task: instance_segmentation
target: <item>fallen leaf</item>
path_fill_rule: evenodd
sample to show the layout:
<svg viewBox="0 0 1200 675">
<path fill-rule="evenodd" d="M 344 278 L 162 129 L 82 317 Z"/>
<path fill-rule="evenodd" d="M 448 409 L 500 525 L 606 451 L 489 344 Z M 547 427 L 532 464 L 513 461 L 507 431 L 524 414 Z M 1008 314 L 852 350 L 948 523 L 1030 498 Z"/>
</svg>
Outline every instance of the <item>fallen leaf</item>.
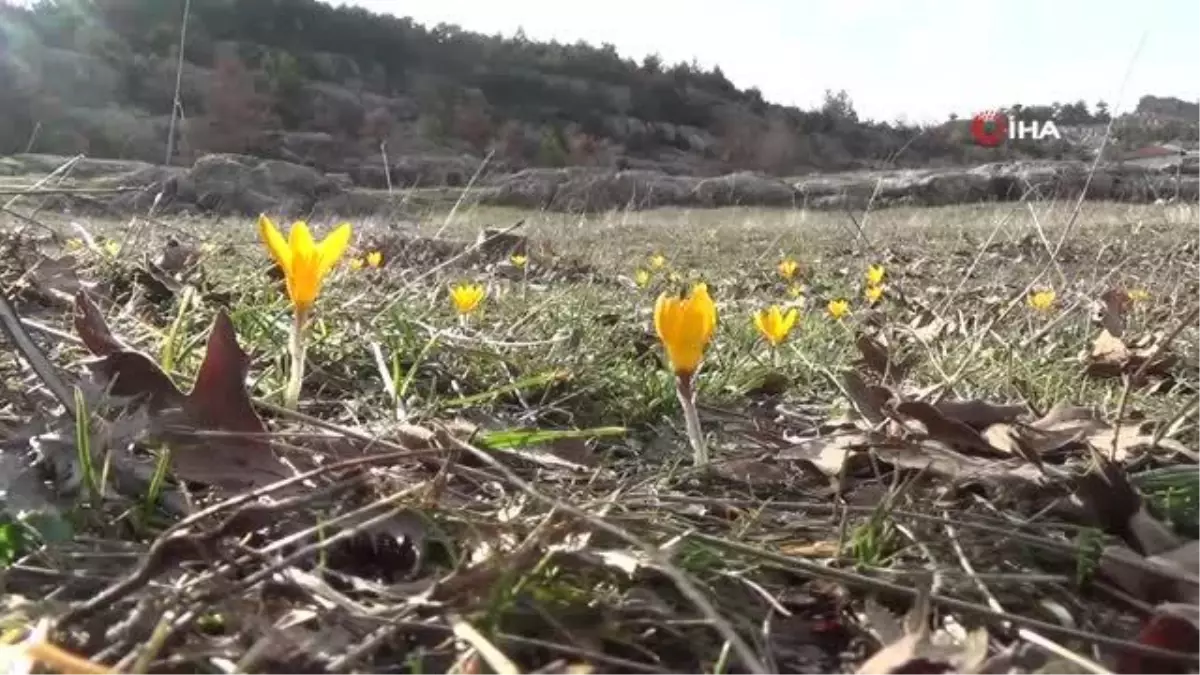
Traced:
<svg viewBox="0 0 1200 675">
<path fill-rule="evenodd" d="M 1117 338 L 1121 337 L 1124 333 L 1126 326 L 1125 316 L 1129 306 L 1129 300 L 1127 292 L 1123 290 L 1112 288 L 1102 294 L 1095 308 L 1095 319 L 1107 333 Z"/>
<path fill-rule="evenodd" d="M 1124 468 L 1120 464 L 1100 457 L 1092 470 L 1076 479 L 1075 495 L 1094 522 L 1103 531 L 1121 539 L 1138 554 L 1151 555 L 1178 548 L 1185 542 L 1167 525 L 1153 516 L 1147 509 L 1145 501 L 1129 480 Z"/>
<path fill-rule="evenodd" d="M 1174 550 L 1146 557 L 1123 545 L 1111 545 L 1103 548 L 1098 567 L 1099 572 L 1110 578 L 1131 595 L 1151 603 L 1168 602 L 1179 602 L 1194 604 L 1200 603 L 1200 577 L 1196 572 L 1196 562 L 1200 554 L 1200 541 L 1191 541 Z"/>
<path fill-rule="evenodd" d="M 79 262 L 75 256 L 69 254 L 56 258 L 46 257 L 41 259 L 26 273 L 25 277 L 36 291 L 46 298 L 65 303 L 70 301 L 72 297 L 82 289 L 96 286 L 92 283 L 85 283 L 78 278 L 77 273 Z"/>
<path fill-rule="evenodd" d="M 994 404 L 979 400 L 942 400 L 933 405 L 938 412 L 945 417 L 960 422 L 980 431 L 994 424 L 1014 421 L 1028 410 L 1026 406 L 1013 404 Z"/>
<path fill-rule="evenodd" d="M 239 345 L 231 322 L 224 310 L 220 310 L 214 320 L 209 336 L 204 357 L 198 371 L 192 390 L 188 395 L 184 408 L 192 421 L 204 428 L 261 434 L 266 432 L 266 427 L 255 411 L 245 385 L 249 367 L 249 358 Z M 261 447 L 270 445 L 264 439 L 253 439 L 251 445 Z"/>
<path fill-rule="evenodd" d="M 890 393 L 886 388 L 868 386 L 862 377 L 855 369 L 845 369 L 842 373 L 842 384 L 852 404 L 859 413 L 865 419 L 873 426 L 884 422 L 887 418 L 882 411 L 884 405 L 890 397 Z"/>
<path fill-rule="evenodd" d="M 922 401 L 906 401 L 896 405 L 896 412 L 919 421 L 924 426 L 928 436 L 948 444 L 965 450 L 987 454 L 995 454 L 999 451 L 994 448 L 974 429 L 963 423 L 945 416 L 935 406 Z"/>
<path fill-rule="evenodd" d="M 901 625 L 884 609 L 869 598 L 863 611 L 867 621 L 884 646 L 859 666 L 856 672 L 860 674 L 935 673 L 955 672 L 966 673 L 979 673 L 987 660 L 988 636 L 986 629 L 981 628 L 970 632 L 960 642 L 943 630 L 933 635 L 929 625 L 929 608 L 927 592 L 921 594 Z"/>
<path fill-rule="evenodd" d="M 887 345 L 865 333 L 859 332 L 856 338 L 856 345 L 862 356 L 855 364 L 863 366 L 877 373 L 881 378 L 895 382 L 902 381 L 909 367 L 908 363 L 894 361 L 891 357 Z"/>
<path fill-rule="evenodd" d="M 172 471 L 181 479 L 236 491 L 269 484 L 291 475 L 291 471 L 276 457 L 269 441 L 265 438 L 266 428 L 256 413 L 245 387 L 248 359 L 237 343 L 231 323 L 223 310 L 216 317 L 209 335 L 206 351 L 192 391 L 185 396 L 150 357 L 128 347 L 112 333 L 99 310 L 82 290 L 76 297 L 75 325 L 86 346 L 100 358 L 90 364 L 112 395 L 147 401 L 148 412 L 167 430 L 162 434 L 170 449 Z M 217 437 L 205 436 L 202 432 L 229 432 L 228 436 Z"/>
<path fill-rule="evenodd" d="M 982 437 L 994 448 L 1021 457 L 1040 467 L 1042 454 L 1061 448 L 1064 444 L 1078 440 L 1078 434 L 1065 432 L 1054 433 L 1042 431 L 1027 425 L 999 423 L 990 426 L 982 432 Z"/>
<path fill-rule="evenodd" d="M 910 324 L 912 334 L 920 342 L 926 344 L 931 343 L 953 328 L 952 324 L 928 310 L 923 310 Z"/>
<path fill-rule="evenodd" d="M 165 243 L 164 247 L 152 264 L 160 271 L 169 275 L 177 275 L 195 266 L 199 262 L 200 252 L 197 247 L 189 245 L 183 245 L 171 236 Z"/>
<path fill-rule="evenodd" d="M 1197 653 L 1200 642 L 1200 606 L 1175 603 L 1165 603 L 1155 608 L 1155 612 L 1143 625 L 1136 638 L 1136 642 L 1143 645 L 1187 653 Z M 1117 659 L 1116 673 L 1193 673 L 1194 667 L 1184 662 L 1154 657 L 1122 650 Z"/>
<path fill-rule="evenodd" d="M 1036 436 L 1041 439 L 1034 443 L 1044 453 L 1067 449 L 1076 441 L 1089 444 L 1101 455 L 1115 461 L 1122 461 L 1141 452 L 1153 450 L 1157 448 L 1191 457 L 1195 454 L 1176 440 L 1164 438 L 1157 438 L 1153 432 L 1154 423 L 1148 422 L 1111 424 L 1101 419 L 1099 412 L 1091 408 L 1057 404 L 1042 418 L 1029 424 L 1032 429 L 1045 433 Z"/>
<path fill-rule="evenodd" d="M 848 457 L 857 450 L 864 450 L 871 447 L 872 437 L 864 433 L 852 432 L 824 436 L 808 440 L 781 450 L 778 457 L 785 460 L 801 460 L 809 463 L 826 476 L 835 477 L 841 474 Z"/>
<path fill-rule="evenodd" d="M 114 352 L 133 350 L 113 335 L 99 309 L 92 301 L 86 291 L 80 289 L 75 296 L 75 305 L 74 326 L 85 346 L 94 354 L 98 356 L 106 356 Z"/>
<path fill-rule="evenodd" d="M 1068 405 L 1064 403 L 1057 403 L 1042 418 L 1031 423 L 1033 427 L 1043 430 L 1059 430 L 1074 426 L 1083 429 L 1102 429 L 1108 426 L 1101 418 L 1099 411 L 1093 408 Z"/>
<path fill-rule="evenodd" d="M 1046 479 L 1039 470 L 1028 464 L 966 456 L 954 451 L 946 445 L 932 441 L 917 443 L 869 433 L 841 433 L 808 440 L 780 451 L 779 459 L 805 460 L 823 474 L 844 482 L 856 476 L 874 476 L 875 472 L 869 457 L 874 456 L 878 465 L 916 471 L 925 471 L 948 480 L 957 485 L 979 483 L 989 491 L 1022 486 L 1038 487 Z"/>
<path fill-rule="evenodd" d="M 81 290 L 76 294 L 75 303 L 74 325 L 86 347 L 99 358 L 84 363 L 103 382 L 112 396 L 132 399 L 146 404 L 154 414 L 168 408 L 182 406 L 185 397 L 161 368 L 147 355 L 126 345 L 112 334 L 100 310 L 91 300 L 86 292 Z"/>
<path fill-rule="evenodd" d="M 1085 374 L 1095 377 L 1118 377 L 1124 374 L 1141 373 L 1134 385 L 1141 386 L 1146 383 L 1147 377 L 1168 377 L 1171 369 L 1177 361 L 1177 357 L 1166 350 L 1163 346 L 1164 336 L 1145 336 L 1131 347 L 1125 341 L 1103 328 L 1093 343 L 1091 350 L 1084 358 L 1085 366 Z"/>
<path fill-rule="evenodd" d="M 779 552 L 785 555 L 804 558 L 832 558 L 838 555 L 839 545 L 837 541 L 823 540 L 808 542 L 784 542 L 779 545 Z"/>
</svg>

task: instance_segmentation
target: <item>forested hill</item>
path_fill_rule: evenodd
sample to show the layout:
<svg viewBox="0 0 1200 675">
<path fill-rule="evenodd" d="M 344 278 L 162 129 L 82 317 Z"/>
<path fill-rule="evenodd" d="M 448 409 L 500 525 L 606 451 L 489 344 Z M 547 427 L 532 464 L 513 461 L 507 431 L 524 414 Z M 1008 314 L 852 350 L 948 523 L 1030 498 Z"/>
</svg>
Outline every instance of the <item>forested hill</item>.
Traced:
<svg viewBox="0 0 1200 675">
<path fill-rule="evenodd" d="M 175 163 L 185 163 L 206 152 L 239 152 L 306 162 L 330 171 L 351 171 L 380 162 L 382 145 L 391 161 L 442 160 L 469 164 L 493 152 L 493 167 L 592 165 L 660 169 L 673 173 L 707 174 L 746 169 L 782 175 L 881 166 L 922 166 L 984 162 L 1018 156 L 1079 156 L 1109 117 L 1103 102 L 1024 106 L 1024 115 L 1052 119 L 1072 130 L 1065 143 L 986 149 L 972 145 L 966 120 L 953 120 L 926 128 L 860 119 L 845 92 L 830 92 L 820 109 L 803 110 L 771 104 L 756 89 L 739 89 L 717 68 L 622 58 L 611 45 L 559 44 L 476 34 L 451 26 L 428 27 L 400 18 L 308 0 L 192 0 L 187 29 Z M 184 0 L 48 0 L 25 7 L 0 2 L 0 155 L 24 151 L 163 161 L 175 84 L 177 51 Z M 1121 136 L 1127 143 L 1196 138 L 1195 105 L 1147 96 L 1154 108 L 1133 116 Z"/>
</svg>

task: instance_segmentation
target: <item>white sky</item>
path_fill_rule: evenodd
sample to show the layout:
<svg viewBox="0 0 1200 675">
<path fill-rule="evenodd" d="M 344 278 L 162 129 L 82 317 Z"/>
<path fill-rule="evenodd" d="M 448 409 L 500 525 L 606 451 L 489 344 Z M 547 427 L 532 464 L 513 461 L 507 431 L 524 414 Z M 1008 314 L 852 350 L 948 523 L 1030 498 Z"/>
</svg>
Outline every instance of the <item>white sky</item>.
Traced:
<svg viewBox="0 0 1200 675">
<path fill-rule="evenodd" d="M 698 0 L 604 0 L 600 2 L 563 2 L 559 0 L 334 0 L 334 4 L 355 4 L 375 12 L 407 16 L 422 24 L 452 23 L 472 31 L 510 36 L 522 27 L 529 39 L 613 44 L 622 55 L 639 60 L 649 53 L 659 53 L 668 64 L 695 59 L 705 66 L 718 65 L 738 87 L 757 86 L 770 101 L 810 108 L 820 104 L 825 89 L 846 89 L 861 116 L 885 120 L 942 121 L 951 111 L 965 117 L 984 109 L 1019 102 L 1029 104 L 1105 99 L 1115 112 L 1132 108 L 1143 94 L 1200 100 L 1200 3 L 1195 0 L 1141 0 L 1133 4 L 1111 0 L 1004 0 L 990 3 L 949 0 L 744 0 L 710 5 L 708 12 Z"/>
</svg>

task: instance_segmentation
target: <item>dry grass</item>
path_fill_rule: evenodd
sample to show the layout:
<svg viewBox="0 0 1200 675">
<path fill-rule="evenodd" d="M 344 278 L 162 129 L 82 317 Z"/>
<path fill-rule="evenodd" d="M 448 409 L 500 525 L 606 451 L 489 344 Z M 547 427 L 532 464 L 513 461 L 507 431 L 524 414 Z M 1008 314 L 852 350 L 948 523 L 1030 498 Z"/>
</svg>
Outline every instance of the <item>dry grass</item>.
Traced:
<svg viewBox="0 0 1200 675">
<path fill-rule="evenodd" d="M 1079 449 L 1043 459 L 1054 470 L 1029 483 L 937 471 L 873 447 L 828 476 L 818 458 L 796 449 L 861 426 L 840 373 L 857 367 L 859 330 L 887 341 L 912 368 L 886 383 L 894 393 L 1027 406 L 1036 416 L 1058 403 L 1095 407 L 1105 420 L 1141 418 L 1177 444 L 1197 447 L 1196 205 L 1144 206 L 1085 204 L 1073 225 L 1070 203 L 882 210 L 856 220 L 845 214 L 753 209 L 621 212 L 591 216 L 481 209 L 425 213 L 411 230 L 380 222 L 357 223 L 357 253 L 383 250 L 383 268 L 337 272 L 320 300 L 300 414 L 263 407 L 281 455 L 310 472 L 306 483 L 271 487 L 275 501 L 248 502 L 169 479 L 155 499 L 114 485 L 101 497 L 83 490 L 59 496 L 45 522 L 10 515 L 7 623 L 18 627 L 43 615 L 55 620 L 59 642 L 127 672 L 404 672 L 561 671 L 586 664 L 599 672 L 850 671 L 879 647 L 867 598 L 901 613 L 921 591 L 931 590 L 937 628 L 987 626 L 993 655 L 1007 645 L 1035 643 L 1070 660 L 1107 660 L 1135 635 L 1150 600 L 1130 598 L 1096 575 L 1097 553 L 1109 537 L 1068 503 L 1073 477 L 1092 461 Z M 72 279 L 98 282 L 93 294 L 116 334 L 161 362 L 180 384 L 195 378 L 213 315 L 224 306 L 250 362 L 250 394 L 260 402 L 278 401 L 286 376 L 287 309 L 251 221 L 85 222 L 87 232 L 126 243 L 118 254 L 80 249 L 74 273 L 38 274 L 63 245 L 14 220 L 0 277 L 52 362 L 73 378 L 82 357 L 60 295 Z M 709 471 L 693 470 L 673 389 L 649 322 L 656 293 L 696 278 L 709 282 L 721 320 L 700 379 L 701 414 L 717 461 Z M 1180 361 L 1166 383 L 1087 377 L 1079 357 L 1096 335 L 1091 304 L 1110 288 L 1146 291 L 1127 316 L 1131 334 L 1160 332 Z M 7 453 L 29 446 L 29 425 L 64 427 L 34 376 L 8 351 L 0 357 L 6 387 Z M 199 266 L 182 276 L 195 292 L 162 289 L 135 273 L 168 235 L 204 249 Z M 803 316 L 791 339 L 772 354 L 755 334 L 749 315 L 769 303 L 800 304 Z M 484 227 L 506 227 L 520 220 L 531 251 L 524 271 L 503 255 L 479 255 L 467 246 Z M 482 312 L 461 328 L 446 298 L 446 285 L 463 279 L 490 287 Z M 1189 460 L 1145 446 L 1122 461 L 1129 474 Z M 862 275 L 873 262 L 887 269 L 887 294 L 877 307 L 865 307 Z M 1056 307 L 1038 314 L 1022 302 L 1031 286 L 1054 288 Z M 656 252 L 668 261 L 644 289 L 630 281 Z M 786 254 L 800 261 L 802 280 L 784 284 L 774 266 Z M 833 322 L 823 309 L 835 297 L 852 301 L 851 317 Z M 933 318 L 952 326 L 924 342 L 907 336 Z M 90 451 L 133 453 L 152 467 L 157 447 L 111 447 Z M 1029 468 L 1022 458 L 981 457 L 989 466 Z M 73 236 L 65 218 L 38 216 L 47 227 Z M 1196 509 L 1175 499 L 1167 508 L 1178 522 Z"/>
</svg>

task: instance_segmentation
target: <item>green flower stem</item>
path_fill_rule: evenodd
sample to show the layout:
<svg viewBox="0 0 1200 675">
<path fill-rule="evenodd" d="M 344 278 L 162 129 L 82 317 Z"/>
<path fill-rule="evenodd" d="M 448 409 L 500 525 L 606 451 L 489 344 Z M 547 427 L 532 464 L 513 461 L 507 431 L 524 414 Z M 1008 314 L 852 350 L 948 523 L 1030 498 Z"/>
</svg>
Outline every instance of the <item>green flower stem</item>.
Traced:
<svg viewBox="0 0 1200 675">
<path fill-rule="evenodd" d="M 294 321 L 289 343 L 290 365 L 290 371 L 284 398 L 284 406 L 289 409 L 296 409 L 298 406 L 305 369 L 306 351 L 305 330 L 307 325 L 307 311 L 297 309 L 294 315 Z"/>
<path fill-rule="evenodd" d="M 709 464 L 709 456 L 699 418 L 695 400 L 696 394 L 693 384 L 694 374 L 676 375 L 676 387 L 677 395 L 683 410 L 687 433 L 693 452 L 694 464 L 699 467 Z"/>
</svg>

